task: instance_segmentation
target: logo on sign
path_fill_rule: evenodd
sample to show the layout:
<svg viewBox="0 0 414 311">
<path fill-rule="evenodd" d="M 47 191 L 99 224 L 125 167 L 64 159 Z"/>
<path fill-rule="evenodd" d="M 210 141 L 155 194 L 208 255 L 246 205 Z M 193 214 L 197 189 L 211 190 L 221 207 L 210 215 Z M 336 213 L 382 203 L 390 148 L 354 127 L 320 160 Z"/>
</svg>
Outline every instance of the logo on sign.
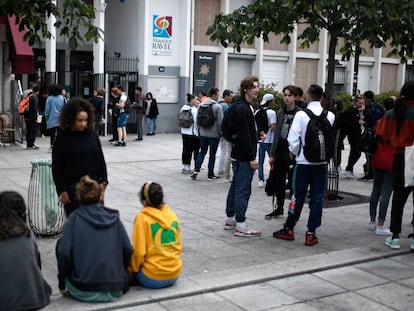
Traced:
<svg viewBox="0 0 414 311">
<path fill-rule="evenodd" d="M 164 16 L 154 15 L 153 18 L 153 37 L 158 38 L 171 38 L 172 36 L 172 16 Z"/>
</svg>

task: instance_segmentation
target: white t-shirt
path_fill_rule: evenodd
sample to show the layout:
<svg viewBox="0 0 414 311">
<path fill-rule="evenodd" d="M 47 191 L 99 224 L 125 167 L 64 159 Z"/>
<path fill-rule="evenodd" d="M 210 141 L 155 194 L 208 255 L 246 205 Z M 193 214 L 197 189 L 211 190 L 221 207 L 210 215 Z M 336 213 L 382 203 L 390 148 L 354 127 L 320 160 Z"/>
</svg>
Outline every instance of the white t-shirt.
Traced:
<svg viewBox="0 0 414 311">
<path fill-rule="evenodd" d="M 270 108 L 266 109 L 266 110 L 268 121 L 269 130 L 267 131 L 265 141 L 264 139 L 264 143 L 273 143 L 274 135 L 272 134 L 274 134 L 271 128 L 271 125 L 276 123 L 276 112 L 272 109 Z"/>
</svg>

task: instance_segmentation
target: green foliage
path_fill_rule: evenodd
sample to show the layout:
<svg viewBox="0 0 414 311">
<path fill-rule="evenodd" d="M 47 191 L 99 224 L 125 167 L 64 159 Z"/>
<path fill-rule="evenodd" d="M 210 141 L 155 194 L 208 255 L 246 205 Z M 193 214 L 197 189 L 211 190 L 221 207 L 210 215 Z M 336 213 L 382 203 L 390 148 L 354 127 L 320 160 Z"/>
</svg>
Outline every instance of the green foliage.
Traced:
<svg viewBox="0 0 414 311">
<path fill-rule="evenodd" d="M 397 97 L 399 96 L 399 92 L 397 91 L 390 91 L 382 93 L 381 93 L 375 96 L 375 101 L 378 103 L 382 103 L 385 99 L 393 96 Z"/>
<path fill-rule="evenodd" d="M 352 96 L 350 94 L 346 93 L 339 93 L 335 94 L 334 97 L 333 97 L 335 101 L 341 101 L 343 105 L 344 109 L 345 109 L 349 108 L 352 104 Z"/>
<path fill-rule="evenodd" d="M 306 48 L 319 39 L 320 30 L 325 29 L 330 33 L 330 39 L 328 51 L 328 84 L 326 92 L 329 98 L 333 92 L 334 64 L 335 49 L 339 38 L 343 39 L 344 44 L 340 51 L 345 59 L 349 59 L 360 48 L 361 42 L 368 41 L 371 47 L 383 47 L 387 45 L 392 47 L 391 54 L 400 56 L 401 62 L 406 62 L 408 58 L 414 57 L 414 0 L 400 0 L 397 5 L 395 0 L 301 0 L 294 1 L 288 0 L 258 0 L 247 6 L 243 6 L 226 15 L 221 13 L 216 16 L 214 22 L 208 29 L 206 33 L 212 41 L 218 41 L 225 47 L 232 45 L 234 49 L 240 52 L 240 45 L 245 42 L 252 44 L 256 37 L 268 42 L 270 33 L 282 36 L 281 43 L 288 44 L 291 40 L 290 35 L 298 23 L 306 26 L 303 32 L 298 34 L 298 39 L 301 43 L 301 48 Z"/>
<path fill-rule="evenodd" d="M 93 25 L 93 21 L 95 17 L 95 11 L 93 6 L 88 4 L 81 0 L 64 0 L 62 8 L 58 7 L 50 0 L 33 0 L 29 1 L 15 0 L 0 0 L 0 14 L 3 16 L 10 15 L 14 15 L 21 31 L 26 28 L 28 30 L 23 39 L 28 41 L 31 46 L 36 43 L 40 44 L 46 38 L 51 38 L 51 34 L 47 27 L 47 22 L 44 16 L 49 17 L 53 14 L 56 18 L 56 22 L 54 25 L 61 35 L 68 38 L 69 45 L 71 49 L 76 49 L 79 44 L 84 42 L 93 40 L 97 42 L 100 36 L 101 30 Z"/>
</svg>

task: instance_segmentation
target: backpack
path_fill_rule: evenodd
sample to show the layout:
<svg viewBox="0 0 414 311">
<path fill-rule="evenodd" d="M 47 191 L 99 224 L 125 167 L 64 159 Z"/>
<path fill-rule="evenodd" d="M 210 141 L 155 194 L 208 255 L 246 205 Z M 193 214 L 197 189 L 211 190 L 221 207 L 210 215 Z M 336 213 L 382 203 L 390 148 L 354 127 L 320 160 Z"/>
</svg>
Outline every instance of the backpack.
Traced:
<svg viewBox="0 0 414 311">
<path fill-rule="evenodd" d="M 180 111 L 178 115 L 177 114 L 178 122 L 178 126 L 181 128 L 190 128 L 194 123 L 194 121 L 191 109 L 185 109 L 181 111 Z"/>
<path fill-rule="evenodd" d="M 255 119 L 258 133 L 260 134 L 262 132 L 267 133 L 267 132 L 269 129 L 267 111 L 267 109 L 265 108 L 260 107 L 259 110 L 256 111 L 255 115 Z"/>
<path fill-rule="evenodd" d="M 124 112 L 129 113 L 131 112 L 131 102 L 129 98 L 126 100 L 123 110 L 124 108 Z"/>
<path fill-rule="evenodd" d="M 24 113 L 29 111 L 29 103 L 30 97 L 31 97 L 35 94 L 31 94 L 23 98 L 19 103 L 18 110 L 19 114 L 23 115 Z"/>
<path fill-rule="evenodd" d="M 368 125 L 369 127 L 373 128 L 378 120 L 381 119 L 385 112 L 385 109 L 380 105 L 374 102 L 371 102 L 369 106 L 370 108 L 370 113 L 372 117 L 372 121 Z"/>
<path fill-rule="evenodd" d="M 307 161 L 312 162 L 323 162 L 328 160 L 333 157 L 335 149 L 335 132 L 332 126 L 327 118 L 328 111 L 324 108 L 320 116 L 315 116 L 312 111 L 308 109 L 304 109 L 304 112 L 308 115 L 310 119 L 306 128 L 305 141 L 303 148 L 304 155 Z"/>
<path fill-rule="evenodd" d="M 234 143 L 237 139 L 237 128 L 236 109 L 237 103 L 233 103 L 224 113 L 224 115 L 221 127 L 222 135 L 224 139 L 230 143 Z"/>
<path fill-rule="evenodd" d="M 209 103 L 207 104 L 203 104 L 199 106 L 197 114 L 197 122 L 198 126 L 207 128 L 212 127 L 215 121 L 215 119 L 212 107 L 213 103 Z"/>
</svg>

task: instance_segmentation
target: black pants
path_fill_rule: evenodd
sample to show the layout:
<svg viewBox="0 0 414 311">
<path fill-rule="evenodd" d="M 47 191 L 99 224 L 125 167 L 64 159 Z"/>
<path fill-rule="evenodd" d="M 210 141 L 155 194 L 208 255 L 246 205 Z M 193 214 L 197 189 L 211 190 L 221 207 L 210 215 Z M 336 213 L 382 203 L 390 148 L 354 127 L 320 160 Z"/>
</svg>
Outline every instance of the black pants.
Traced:
<svg viewBox="0 0 414 311">
<path fill-rule="evenodd" d="M 286 198 L 286 176 L 288 180 L 290 195 L 292 195 L 292 182 L 293 164 L 294 162 L 288 159 L 280 160 L 276 157 L 276 162 L 274 166 L 274 170 L 275 192 L 277 208 L 279 210 L 283 210 L 285 198 Z"/>
<path fill-rule="evenodd" d="M 391 216 L 390 231 L 394 234 L 400 234 L 401 232 L 402 220 L 404 207 L 409 195 L 413 191 L 413 187 L 405 187 L 404 169 L 405 169 L 405 153 L 399 153 L 394 155 L 392 176 L 393 178 L 393 187 L 394 191 L 392 201 Z"/>
<path fill-rule="evenodd" d="M 118 134 L 117 130 L 118 126 L 118 115 L 116 116 L 112 115 L 112 133 L 113 139 L 114 141 L 118 141 Z"/>
<path fill-rule="evenodd" d="M 36 135 L 37 125 L 36 121 L 27 119 L 25 120 L 26 128 L 26 135 L 27 147 L 29 148 L 34 146 L 35 142 Z"/>
<path fill-rule="evenodd" d="M 348 139 L 350 147 L 350 151 L 346 168 L 346 171 L 350 171 L 353 172 L 353 168 L 356 163 L 359 159 L 361 155 L 361 151 L 359 149 L 358 145 L 360 137 L 360 134 L 356 133 L 348 134 Z"/>
<path fill-rule="evenodd" d="M 182 164 L 187 165 L 191 165 L 191 158 L 193 157 L 195 163 L 197 158 L 200 147 L 200 142 L 199 138 L 195 135 L 192 135 L 182 134 L 183 147 L 182 152 Z"/>
</svg>

